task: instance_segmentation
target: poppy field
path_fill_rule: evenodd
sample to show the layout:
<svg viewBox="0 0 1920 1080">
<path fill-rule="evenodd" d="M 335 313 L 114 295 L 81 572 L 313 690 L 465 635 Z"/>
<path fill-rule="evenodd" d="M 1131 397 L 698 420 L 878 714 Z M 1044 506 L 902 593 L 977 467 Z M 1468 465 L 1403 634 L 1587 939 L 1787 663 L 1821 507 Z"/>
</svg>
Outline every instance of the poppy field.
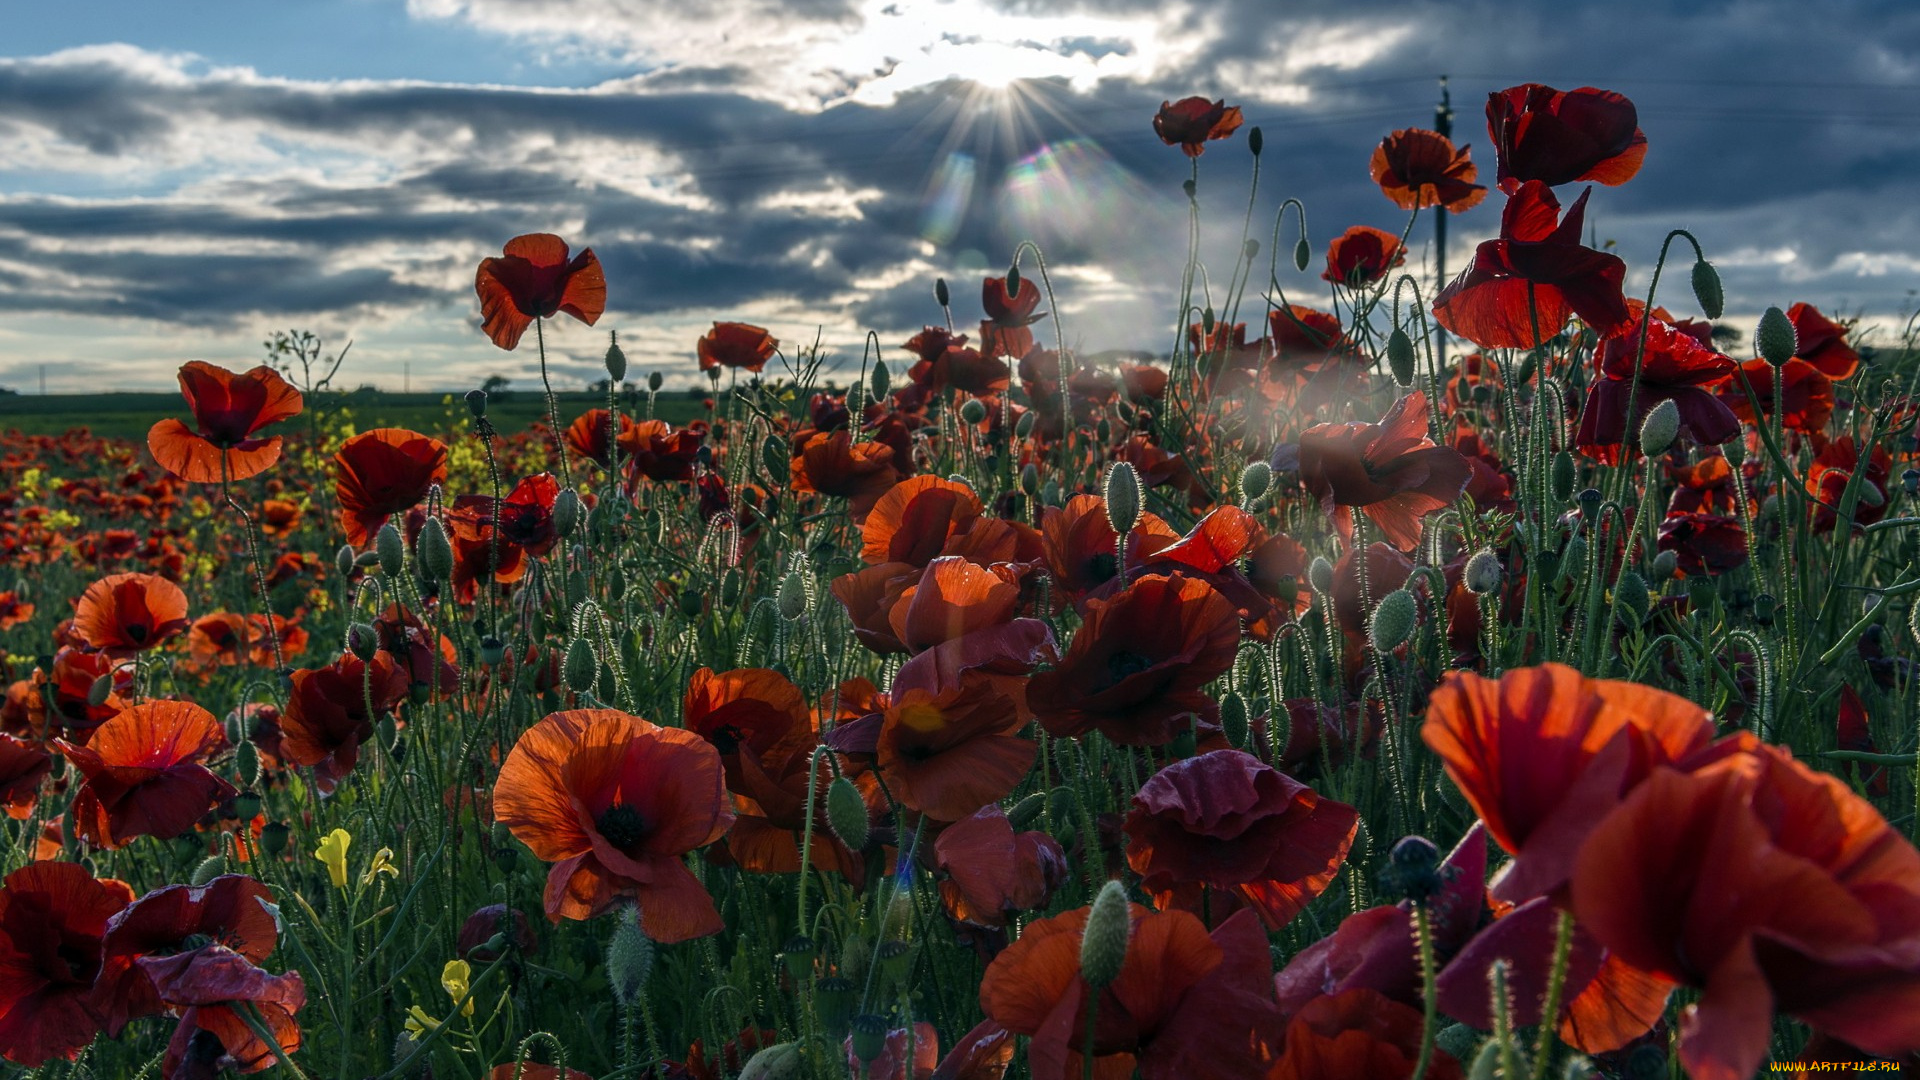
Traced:
<svg viewBox="0 0 1920 1080">
<path fill-rule="evenodd" d="M 1350 170 L 1406 215 L 1401 231 L 1315 222 L 1293 202 L 1225 254 L 1202 250 L 1202 213 L 1227 215 L 1271 148 L 1225 101 L 1170 101 L 1138 132 L 1190 160 L 1186 274 L 1164 290 L 1169 336 L 1146 361 L 1076 356 L 1043 252 L 1023 244 L 1000 275 L 929 283 L 924 330 L 836 358 L 719 313 L 677 372 L 634 372 L 609 334 L 604 398 L 516 387 L 538 419 L 512 423 L 477 389 L 421 429 L 360 426 L 297 367 L 184 364 L 177 406 L 142 437 L 0 434 L 0 838 L 0 1074 L 46 1077 L 661 1080 L 1221 1080 L 1743 1077 L 1920 1065 L 1920 351 L 1787 296 L 1758 316 L 1730 317 L 1707 239 L 1676 228 L 1657 251 L 1598 245 L 1586 223 L 1649 151 L 1633 102 L 1615 92 L 1524 84 L 1487 95 L 1485 144 L 1399 129 Z M 478 348 L 546 353 L 550 336 L 602 333 L 610 282 L 585 238 L 529 232 L 477 257 Z M 1422 268 L 1416 229 L 1494 199 L 1500 227 L 1445 281 Z M 1323 268 L 1324 293 L 1288 295 L 1280 263 Z"/>
</svg>

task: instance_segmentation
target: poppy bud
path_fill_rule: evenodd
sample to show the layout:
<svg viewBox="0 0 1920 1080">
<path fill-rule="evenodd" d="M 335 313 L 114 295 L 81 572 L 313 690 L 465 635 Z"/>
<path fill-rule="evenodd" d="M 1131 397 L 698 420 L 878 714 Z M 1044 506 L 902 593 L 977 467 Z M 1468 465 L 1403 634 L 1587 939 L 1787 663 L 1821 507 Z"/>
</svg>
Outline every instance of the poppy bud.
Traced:
<svg viewBox="0 0 1920 1080">
<path fill-rule="evenodd" d="M 604 356 L 604 364 L 611 382 L 617 383 L 625 379 L 628 367 L 627 360 L 617 342 L 617 331 L 611 335 L 609 347 Z"/>
<path fill-rule="evenodd" d="M 1646 581 L 1637 573 L 1629 571 L 1621 575 L 1614 588 L 1614 597 L 1621 622 L 1629 628 L 1637 628 L 1645 619 L 1650 609 L 1651 600 Z"/>
<path fill-rule="evenodd" d="M 1308 239 L 1303 235 L 1297 243 L 1294 252 L 1294 262 L 1298 271 L 1305 272 L 1311 261 L 1312 254 Z"/>
<path fill-rule="evenodd" d="M 617 1001 L 624 1007 L 637 999 L 649 976 L 654 954 L 653 944 L 640 926 L 637 908 L 630 904 L 622 906 L 617 915 L 615 929 L 608 946 L 606 962 L 608 981 Z"/>
<path fill-rule="evenodd" d="M 1531 381 L 1538 366 L 1538 353 L 1534 351 L 1529 351 L 1516 371 L 1516 384 L 1523 385 Z M 1490 400 L 1493 392 L 1491 387 L 1482 386 L 1476 388 L 1476 392 L 1485 391 L 1485 397 L 1481 400 Z"/>
<path fill-rule="evenodd" d="M 1263 461 L 1255 461 L 1248 464 L 1243 471 L 1240 480 L 1240 489 L 1244 505 L 1250 507 L 1259 501 L 1270 490 L 1272 479 L 1272 470 L 1270 465 Z"/>
<path fill-rule="evenodd" d="M 843 775 L 833 780 L 827 791 L 827 815 L 828 823 L 835 836 L 850 849 L 859 851 L 865 848 L 870 837 L 870 824 L 867 806 L 856 786 Z"/>
<path fill-rule="evenodd" d="M 1031 462 L 1022 467 L 1020 478 L 1020 486 L 1022 491 L 1030 497 L 1037 495 L 1040 485 L 1037 467 Z"/>
<path fill-rule="evenodd" d="M 1659 456 L 1671 446 L 1678 433 L 1680 420 L 1677 407 L 1671 399 L 1663 399 L 1646 416 L 1640 431 L 1640 446 L 1643 454 L 1650 458 Z"/>
<path fill-rule="evenodd" d="M 649 392 L 656 393 L 660 390 L 663 384 L 663 377 L 661 373 L 657 371 L 653 371 L 648 374 L 647 383 Z"/>
<path fill-rule="evenodd" d="M 1125 889 L 1118 881 L 1108 880 L 1092 904 L 1086 923 L 1080 948 L 1081 976 L 1095 991 L 1103 990 L 1114 982 L 1125 965 L 1131 927 L 1131 913 Z"/>
<path fill-rule="evenodd" d="M 487 392 L 477 389 L 466 392 L 464 399 L 468 409 L 474 419 L 484 419 L 487 412 L 488 397 Z"/>
<path fill-rule="evenodd" d="M 1189 726 L 1174 737 L 1167 747 L 1170 756 L 1178 760 L 1182 760 L 1194 756 L 1197 749 L 1197 738 L 1193 729 Z"/>
<path fill-rule="evenodd" d="M 783 578 L 778 588 L 776 602 L 781 617 L 790 622 L 796 621 L 806 614 L 808 607 L 808 599 L 805 577 L 798 571 L 792 571 Z"/>
<path fill-rule="evenodd" d="M 1763 626 L 1770 626 L 1774 620 L 1778 604 L 1777 600 L 1769 593 L 1761 593 L 1753 599 L 1753 610 L 1755 621 Z"/>
<path fill-rule="evenodd" d="M 1010 266 L 1005 278 L 1006 294 L 1008 299 L 1012 300 L 1018 297 L 1022 283 L 1019 268 L 1017 262 Z"/>
<path fill-rule="evenodd" d="M 1369 623 L 1369 637 L 1376 649 L 1384 653 L 1393 650 L 1410 638 L 1417 622 L 1418 611 L 1416 602 L 1411 593 L 1404 589 L 1397 589 L 1383 597 L 1375 609 Z"/>
<path fill-rule="evenodd" d="M 1565 502 L 1571 498 L 1576 480 L 1576 465 L 1571 454 L 1564 449 L 1556 452 L 1552 461 L 1551 472 L 1552 492 L 1556 501 Z"/>
<path fill-rule="evenodd" d="M 578 693 L 589 693 L 597 681 L 599 664 L 584 635 L 575 635 L 567 646 L 563 661 L 563 677 L 568 688 Z"/>
<path fill-rule="evenodd" d="M 1202 327 L 1205 334 L 1211 335 L 1214 329 L 1216 316 L 1214 310 L 1210 304 L 1203 309 L 1202 316 Z"/>
<path fill-rule="evenodd" d="M 381 525 L 375 539 L 375 550 L 382 573 L 395 578 L 403 573 L 405 568 L 405 546 L 403 536 L 391 521 Z"/>
<path fill-rule="evenodd" d="M 1670 580 L 1677 571 L 1677 554 L 1671 550 L 1665 550 L 1658 553 L 1655 557 L 1652 564 L 1652 570 L 1655 580 L 1662 581 Z"/>
<path fill-rule="evenodd" d="M 870 378 L 870 386 L 872 399 L 876 401 L 883 401 L 890 393 L 891 375 L 889 366 L 884 361 L 875 365 Z"/>
<path fill-rule="evenodd" d="M 1878 485 L 1870 481 L 1866 481 L 1857 486 L 1857 500 L 1860 505 L 1871 508 L 1876 508 L 1884 505 L 1885 497 Z"/>
<path fill-rule="evenodd" d="M 722 605 L 730 607 L 738 603 L 744 587 L 744 578 L 738 568 L 730 567 L 721 575 L 719 593 Z"/>
<path fill-rule="evenodd" d="M 113 684 L 113 674 L 109 672 L 96 677 L 90 684 L 87 699 L 89 706 L 95 708 L 102 707 L 112 694 Z"/>
<path fill-rule="evenodd" d="M 1720 277 L 1713 265 L 1703 259 L 1697 259 L 1692 269 L 1692 284 L 1695 295 L 1705 315 L 1710 319 L 1720 319 L 1724 310 L 1724 294 Z"/>
<path fill-rule="evenodd" d="M 1114 531 L 1123 537 L 1129 533 L 1138 522 L 1141 510 L 1140 504 L 1141 494 L 1137 473 L 1129 462 L 1115 462 L 1107 472 L 1103 492 L 1109 522 Z"/>
<path fill-rule="evenodd" d="M 342 545 L 336 553 L 336 570 L 343 577 L 351 576 L 356 564 L 356 554 L 351 545 Z"/>
<path fill-rule="evenodd" d="M 934 286 L 934 293 L 937 304 L 943 308 L 950 306 L 950 290 L 944 277 L 937 277 Z"/>
<path fill-rule="evenodd" d="M 429 516 L 415 544 L 415 559 L 433 581 L 445 581 L 449 576 L 453 566 L 453 556 L 449 538 L 440 520 Z"/>
<path fill-rule="evenodd" d="M 1262 129 L 1258 126 L 1254 126 L 1250 131 L 1248 137 L 1248 144 L 1252 154 L 1256 157 L 1260 156 L 1263 148 L 1263 136 Z"/>
<path fill-rule="evenodd" d="M 1798 346 L 1796 329 L 1788 317 L 1777 307 L 1769 307 L 1763 314 L 1757 326 L 1755 339 L 1757 350 L 1763 359 L 1775 367 L 1781 367 L 1796 354 Z"/>
<path fill-rule="evenodd" d="M 1197 183 L 1190 178 L 1182 183 L 1182 190 L 1190 200 L 1195 199 L 1197 192 Z"/>
<path fill-rule="evenodd" d="M 889 1025 L 886 1017 L 875 1014 L 859 1014 L 851 1020 L 851 1048 L 854 1056 L 865 1066 L 877 1058 L 884 1049 Z"/>
<path fill-rule="evenodd" d="M 962 421 L 969 425 L 977 425 L 985 421 L 987 417 L 987 410 L 985 404 L 976 398 L 969 398 L 961 407 L 959 413 Z"/>
<path fill-rule="evenodd" d="M 1023 798 L 1010 809 L 1006 813 L 1010 826 L 1017 831 L 1025 830 L 1037 820 L 1045 808 L 1046 796 L 1043 792 L 1033 792 Z"/>
<path fill-rule="evenodd" d="M 1063 504 L 1062 491 L 1059 481 L 1054 479 L 1049 479 L 1043 487 L 1040 498 L 1043 505 L 1048 506 L 1059 506 Z"/>
<path fill-rule="evenodd" d="M 1744 463 L 1746 452 L 1745 439 L 1736 439 L 1723 445 L 1722 452 L 1729 465 L 1737 469 Z"/>
<path fill-rule="evenodd" d="M 1309 583 L 1315 591 L 1323 595 L 1330 595 L 1333 584 L 1333 565 L 1323 556 L 1317 556 L 1309 563 L 1308 574 Z"/>
<path fill-rule="evenodd" d="M 1243 256 L 1250 264 L 1257 256 L 1260 249 L 1260 243 L 1257 239 L 1248 238 L 1243 246 Z"/>
<path fill-rule="evenodd" d="M 1095 429 L 1097 439 L 1102 445 L 1111 442 L 1111 426 L 1106 418 L 1102 417 L 1097 424 Z"/>
<path fill-rule="evenodd" d="M 236 773 L 243 786 L 250 788 L 258 782 L 259 772 L 258 751 L 250 740 L 240 740 L 236 749 Z"/>
<path fill-rule="evenodd" d="M 378 648 L 378 636 L 374 627 L 365 623 L 356 622 L 350 624 L 347 630 L 345 643 L 347 650 L 364 662 L 371 662 Z"/>
<path fill-rule="evenodd" d="M 219 855 L 214 855 L 202 860 L 191 873 L 189 880 L 190 885 L 196 888 L 203 887 L 225 871 L 225 859 Z"/>
<path fill-rule="evenodd" d="M 805 1062 L 796 1043 L 786 1042 L 766 1047 L 758 1051 L 747 1061 L 739 1075 L 739 1080 L 794 1080 L 803 1075 Z"/>
<path fill-rule="evenodd" d="M 262 846 L 269 855 L 277 856 L 285 852 L 288 846 L 290 837 L 290 827 L 284 822 L 273 821 L 268 823 L 263 827 L 261 836 Z"/>
<path fill-rule="evenodd" d="M 580 523 L 583 507 L 577 492 L 570 487 L 559 492 L 555 499 L 552 516 L 556 532 L 563 537 L 571 536 Z"/>
<path fill-rule="evenodd" d="M 1386 350 L 1390 369 L 1396 381 L 1403 387 L 1411 387 L 1415 376 L 1416 355 L 1413 343 L 1403 328 L 1395 327 L 1388 340 Z"/>
<path fill-rule="evenodd" d="M 1015 432 L 1016 436 L 1023 439 L 1030 437 L 1036 422 L 1037 413 L 1031 410 L 1023 414 L 1016 425 Z"/>
<path fill-rule="evenodd" d="M 1246 700 L 1236 691 L 1229 691 L 1219 701 L 1219 718 L 1223 732 L 1230 745 L 1238 749 L 1246 749 L 1250 727 Z"/>
<path fill-rule="evenodd" d="M 1463 581 L 1467 589 L 1474 594 L 1483 596 L 1493 593 L 1503 584 L 1504 572 L 1499 557 L 1491 548 L 1483 548 L 1470 558 L 1463 573 Z"/>
<path fill-rule="evenodd" d="M 761 455 L 762 463 L 770 479 L 777 485 L 785 484 L 789 478 L 791 456 L 787 441 L 776 435 L 769 435 L 761 444 Z"/>
</svg>

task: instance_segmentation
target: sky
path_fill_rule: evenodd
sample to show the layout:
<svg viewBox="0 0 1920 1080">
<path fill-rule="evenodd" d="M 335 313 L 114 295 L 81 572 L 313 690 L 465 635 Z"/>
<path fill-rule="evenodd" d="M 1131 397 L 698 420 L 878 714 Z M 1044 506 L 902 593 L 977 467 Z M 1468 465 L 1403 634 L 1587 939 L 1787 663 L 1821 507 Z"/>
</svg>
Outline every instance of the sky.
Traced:
<svg viewBox="0 0 1920 1080">
<path fill-rule="evenodd" d="M 1440 74 L 1449 76 L 1456 135 L 1491 179 L 1483 110 L 1487 93 L 1523 82 L 1615 89 L 1634 100 L 1650 147 L 1639 177 L 1591 196 L 1590 230 L 1625 258 L 1641 294 L 1668 230 L 1690 229 L 1723 274 L 1732 324 L 1798 301 L 1865 318 L 1884 342 L 1915 309 L 1920 272 L 1920 6 L 1906 0 L 1522 2 L 1183 0 L 320 0 L 69 0 L 11 7 L 0 55 L 0 386 L 54 393 L 168 388 L 184 360 L 251 367 L 273 330 L 303 328 L 352 349 L 338 383 L 458 391 L 497 373 L 524 387 L 539 377 L 532 335 L 512 354 L 480 333 L 474 267 L 517 233 L 554 231 L 605 265 L 610 306 L 596 328 L 557 318 L 546 340 L 556 383 L 576 387 L 598 377 L 608 331 L 618 331 L 635 379 L 657 370 L 676 386 L 695 376 L 694 341 L 716 319 L 766 325 L 790 355 L 817 342 L 839 365 L 858 365 L 869 332 L 897 365 L 907 336 L 940 318 L 932 281 L 948 277 L 961 324 L 979 319 L 979 283 L 1031 239 L 1042 251 L 1063 341 L 1072 348 L 1164 350 L 1173 338 L 1186 240 L 1186 159 L 1151 133 L 1160 102 L 1200 93 L 1242 107 L 1248 125 L 1200 158 L 1201 260 L 1223 289 L 1249 212 L 1250 126 L 1266 137 L 1250 229 L 1267 251 L 1281 201 L 1300 198 L 1317 265 L 1302 275 L 1288 266 L 1297 225 L 1282 226 L 1280 281 L 1290 301 L 1327 306 L 1319 271 L 1327 241 L 1352 224 L 1402 230 L 1408 221 L 1368 179 L 1370 150 L 1391 129 L 1432 126 Z M 1452 268 L 1498 228 L 1498 197 L 1448 223 Z M 1693 312 L 1683 272 L 1660 295 L 1681 314 Z M 1432 223 L 1422 218 L 1410 239 L 1431 260 Z"/>
</svg>

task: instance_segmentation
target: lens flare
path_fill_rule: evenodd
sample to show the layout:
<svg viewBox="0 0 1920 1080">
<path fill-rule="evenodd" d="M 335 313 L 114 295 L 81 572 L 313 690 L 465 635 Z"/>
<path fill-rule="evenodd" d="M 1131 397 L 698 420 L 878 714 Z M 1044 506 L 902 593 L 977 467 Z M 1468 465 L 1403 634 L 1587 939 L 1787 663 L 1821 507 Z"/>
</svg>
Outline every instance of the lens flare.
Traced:
<svg viewBox="0 0 1920 1080">
<path fill-rule="evenodd" d="M 971 200 L 978 167 L 972 155 L 955 151 L 948 153 L 930 183 L 922 217 L 921 237 L 935 244 L 944 246 L 957 235 Z"/>
</svg>

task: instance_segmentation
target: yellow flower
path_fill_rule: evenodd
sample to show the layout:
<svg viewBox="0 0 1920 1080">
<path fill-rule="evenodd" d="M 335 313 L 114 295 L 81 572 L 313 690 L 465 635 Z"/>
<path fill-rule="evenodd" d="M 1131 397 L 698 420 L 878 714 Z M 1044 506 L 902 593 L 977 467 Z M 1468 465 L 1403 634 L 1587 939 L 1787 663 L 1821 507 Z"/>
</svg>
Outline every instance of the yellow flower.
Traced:
<svg viewBox="0 0 1920 1080">
<path fill-rule="evenodd" d="M 409 1038 L 417 1041 L 429 1031 L 439 1027 L 439 1022 L 426 1013 L 419 1005 L 409 1007 L 409 1017 L 404 1021 L 404 1026 Z"/>
<path fill-rule="evenodd" d="M 347 852 L 352 840 L 351 836 L 345 829 L 336 828 L 322 839 L 313 856 L 326 865 L 333 885 L 337 888 L 345 888 L 348 879 L 346 862 Z"/>
<path fill-rule="evenodd" d="M 362 877 L 363 886 L 371 884 L 379 874 L 384 873 L 393 877 L 399 877 L 399 871 L 392 861 L 393 853 L 390 848 L 383 847 L 377 851 L 369 867 Z"/>
<path fill-rule="evenodd" d="M 442 986 L 456 1005 L 461 1005 L 461 1016 L 471 1016 L 474 1011 L 474 1004 L 469 996 L 471 971 L 469 965 L 463 960 L 456 959 L 450 961 L 444 966 L 441 978 Z"/>
</svg>

